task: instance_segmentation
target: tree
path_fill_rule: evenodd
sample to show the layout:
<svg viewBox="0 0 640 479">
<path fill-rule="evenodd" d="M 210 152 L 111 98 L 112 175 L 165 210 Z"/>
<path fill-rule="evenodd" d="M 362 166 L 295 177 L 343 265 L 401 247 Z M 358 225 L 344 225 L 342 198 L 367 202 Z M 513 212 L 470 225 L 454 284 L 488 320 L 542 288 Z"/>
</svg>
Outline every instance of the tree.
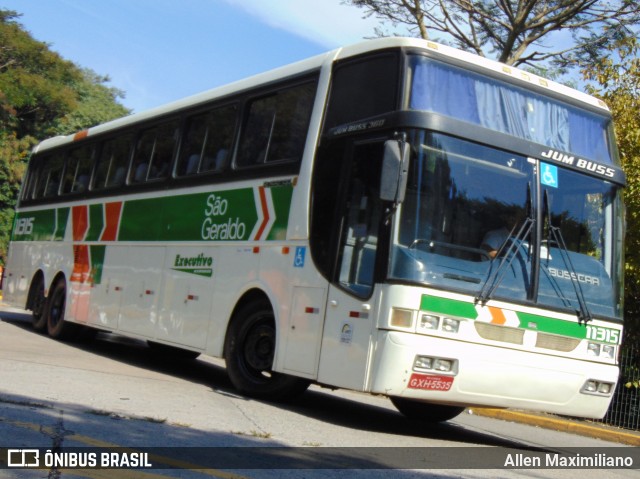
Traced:
<svg viewBox="0 0 640 479">
<path fill-rule="evenodd" d="M 0 265 L 5 256 L 13 219 L 13 211 L 30 151 L 35 144 L 49 136 L 71 133 L 128 114 L 128 110 L 117 101 L 124 95 L 120 91 L 105 85 L 109 79 L 90 70 L 82 69 L 51 51 L 47 44 L 36 40 L 15 20 L 20 16 L 14 11 L 0 9 Z"/>
<path fill-rule="evenodd" d="M 640 23 L 640 7 L 632 0 L 345 0 L 344 3 L 364 9 L 366 16 L 374 16 L 423 39 L 433 39 L 482 56 L 493 55 L 498 61 L 515 66 L 538 66 L 545 63 L 562 68 L 600 58 L 607 49 L 618 40 L 635 36 L 632 28 Z M 550 46 L 549 39 L 551 34 L 561 30 L 571 33 L 573 44 Z M 377 34 L 382 36 L 382 31 L 378 29 Z"/>
<path fill-rule="evenodd" d="M 627 186 L 625 190 L 625 199 L 627 210 L 627 230 L 625 248 L 625 315 L 627 326 L 627 339 L 634 341 L 637 345 L 640 340 L 640 60 L 637 55 L 640 48 L 640 44 L 636 38 L 625 38 L 608 47 L 609 55 L 583 69 L 584 78 L 592 83 L 587 87 L 591 94 L 603 100 L 610 108 L 616 128 L 616 135 L 622 164 L 627 177 Z"/>
</svg>

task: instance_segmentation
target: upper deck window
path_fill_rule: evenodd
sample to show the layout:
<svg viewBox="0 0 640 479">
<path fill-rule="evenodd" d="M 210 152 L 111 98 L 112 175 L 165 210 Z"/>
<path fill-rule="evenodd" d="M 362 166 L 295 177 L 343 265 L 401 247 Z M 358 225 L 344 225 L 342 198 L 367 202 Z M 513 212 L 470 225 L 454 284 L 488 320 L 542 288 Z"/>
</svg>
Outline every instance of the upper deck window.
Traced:
<svg viewBox="0 0 640 479">
<path fill-rule="evenodd" d="M 333 73 L 331 91 L 326 114 L 325 128 L 329 129 L 339 125 L 386 113 L 397 109 L 398 87 L 398 56 L 394 53 L 386 53 L 371 57 L 361 58 L 337 65 Z"/>
<path fill-rule="evenodd" d="M 415 55 L 410 60 L 411 83 L 409 109 L 431 111 L 531 141 L 559 150 L 568 152 L 605 163 L 614 164 L 608 142 L 612 122 L 604 115 L 599 115 L 522 88 L 472 72 L 423 57 Z"/>
</svg>

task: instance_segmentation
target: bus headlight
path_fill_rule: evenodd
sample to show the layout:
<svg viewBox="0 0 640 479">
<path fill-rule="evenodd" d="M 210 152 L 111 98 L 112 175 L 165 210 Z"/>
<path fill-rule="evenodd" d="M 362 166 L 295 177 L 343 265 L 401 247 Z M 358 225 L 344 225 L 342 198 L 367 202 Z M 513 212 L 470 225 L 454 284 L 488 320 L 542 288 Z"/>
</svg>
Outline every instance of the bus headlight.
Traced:
<svg viewBox="0 0 640 479">
<path fill-rule="evenodd" d="M 599 357 L 605 359 L 609 359 L 614 360 L 616 353 L 616 346 L 612 345 L 604 345 L 599 343 L 587 342 L 587 355 L 594 357 Z"/>
<path fill-rule="evenodd" d="M 457 333 L 459 329 L 460 321 L 455 319 L 449 318 L 443 318 L 442 330 L 446 332 L 448 332 Z"/>
<path fill-rule="evenodd" d="M 448 359 L 446 359 L 436 358 L 435 362 L 434 363 L 434 368 L 436 371 L 445 372 L 449 372 L 452 370 L 453 366 L 453 361 Z"/>
<path fill-rule="evenodd" d="M 614 385 L 613 383 L 590 379 L 586 381 L 581 390 L 581 393 L 586 394 L 604 396 L 609 396 L 613 393 Z"/>
<path fill-rule="evenodd" d="M 439 325 L 440 318 L 434 315 L 422 314 L 420 321 L 420 326 L 419 324 L 420 329 L 433 330 L 437 330 Z"/>
<path fill-rule="evenodd" d="M 456 375 L 458 371 L 458 360 L 449 358 L 442 358 L 419 355 L 415 355 L 413 366 L 413 371 L 420 372 L 432 372 L 445 373 L 448 375 Z"/>
<path fill-rule="evenodd" d="M 601 348 L 600 344 L 596 343 L 589 342 L 587 346 L 587 354 L 591 356 L 596 356 L 596 357 L 600 355 L 600 348 Z"/>
<path fill-rule="evenodd" d="M 413 368 L 415 370 L 431 370 L 433 367 L 433 358 L 426 356 L 419 356 L 419 355 L 415 357 Z"/>
<path fill-rule="evenodd" d="M 604 358 L 610 359 L 614 359 L 615 357 L 615 346 L 609 345 L 604 345 L 602 348 L 602 353 L 601 353 Z"/>
</svg>

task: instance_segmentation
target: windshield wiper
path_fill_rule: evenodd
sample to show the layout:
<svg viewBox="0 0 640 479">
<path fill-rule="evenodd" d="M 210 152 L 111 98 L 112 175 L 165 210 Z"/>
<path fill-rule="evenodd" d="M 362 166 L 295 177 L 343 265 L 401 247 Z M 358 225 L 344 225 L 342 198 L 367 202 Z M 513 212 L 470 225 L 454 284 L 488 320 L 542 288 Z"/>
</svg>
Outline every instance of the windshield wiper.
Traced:
<svg viewBox="0 0 640 479">
<path fill-rule="evenodd" d="M 530 233 L 535 223 L 535 218 L 527 217 L 522 223 L 514 237 L 514 233 L 518 225 L 516 224 L 509 234 L 509 238 L 501 247 L 496 256 L 497 257 L 502 256 L 500 263 L 496 269 L 491 268 L 488 276 L 484 283 L 480 292 L 475 298 L 475 303 L 479 303 L 483 305 L 489 300 L 501 282 L 510 265 L 517 256 L 516 252 L 524 240 Z M 508 242 L 509 246 L 503 256 L 502 253 Z"/>
<path fill-rule="evenodd" d="M 547 189 L 544 194 L 544 205 L 545 215 L 547 222 L 549 236 L 552 237 L 557 245 L 566 268 L 569 272 L 570 279 L 574 288 L 579 307 L 576 313 L 578 317 L 579 323 L 587 323 L 593 319 L 590 311 L 588 307 L 580 284 L 578 280 L 578 275 L 572 262 L 563 236 L 560 228 L 552 225 L 551 216 Z M 551 241 L 547 240 L 548 248 Z M 549 260 L 550 255 L 547 255 L 547 263 Z"/>
<path fill-rule="evenodd" d="M 516 223 L 510 232 L 507 240 L 501 246 L 495 257 L 502 257 L 497 269 L 493 270 L 494 261 L 491 262 L 489 273 L 479 293 L 475 298 L 475 303 L 483 305 L 490 300 L 494 292 L 501 282 L 508 268 L 516 257 L 516 252 L 524 240 L 530 233 L 536 222 L 532 206 L 531 188 L 531 184 L 527 183 L 527 196 L 526 200 L 527 216 L 518 229 L 518 224 Z M 502 253 L 508 243 L 509 245 L 503 255 Z M 518 230 L 514 237 L 516 229 Z"/>
</svg>

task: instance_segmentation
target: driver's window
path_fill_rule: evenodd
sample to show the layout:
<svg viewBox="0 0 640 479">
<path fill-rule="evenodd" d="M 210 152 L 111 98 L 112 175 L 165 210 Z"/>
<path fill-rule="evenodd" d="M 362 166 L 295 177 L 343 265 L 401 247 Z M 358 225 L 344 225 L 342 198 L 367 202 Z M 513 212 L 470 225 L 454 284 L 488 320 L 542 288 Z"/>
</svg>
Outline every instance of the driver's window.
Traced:
<svg viewBox="0 0 640 479">
<path fill-rule="evenodd" d="M 379 190 L 381 163 L 383 152 L 383 142 L 354 145 L 353 163 L 342 215 L 343 223 L 340 241 L 339 258 L 339 283 L 345 288 L 362 297 L 368 297 L 373 290 L 375 265 L 378 245 L 378 237 L 381 215 L 381 203 L 379 197 Z"/>
</svg>

